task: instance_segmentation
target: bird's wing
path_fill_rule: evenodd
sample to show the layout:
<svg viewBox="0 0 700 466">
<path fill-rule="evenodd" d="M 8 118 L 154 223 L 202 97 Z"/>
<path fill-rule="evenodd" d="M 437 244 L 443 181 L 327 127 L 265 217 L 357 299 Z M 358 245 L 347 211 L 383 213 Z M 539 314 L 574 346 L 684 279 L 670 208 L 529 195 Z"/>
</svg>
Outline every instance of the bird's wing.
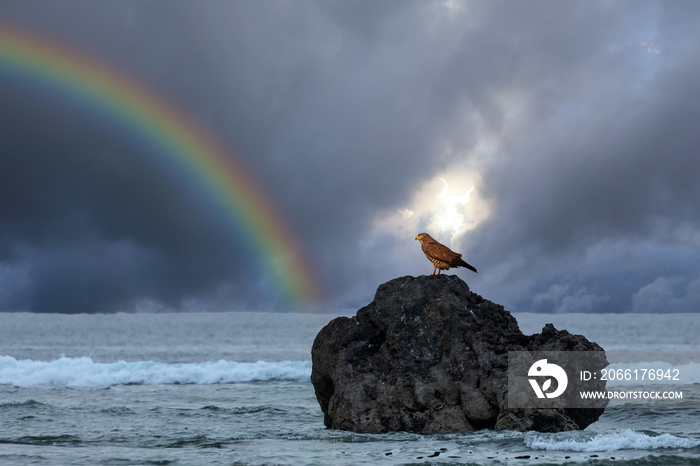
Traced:
<svg viewBox="0 0 700 466">
<path fill-rule="evenodd" d="M 447 247 L 437 242 L 434 242 L 425 244 L 423 250 L 428 256 L 446 263 L 453 267 L 460 266 L 465 267 L 476 273 L 478 273 L 476 268 L 464 261 L 461 254 L 454 252 Z"/>
<path fill-rule="evenodd" d="M 425 244 L 424 252 L 429 256 L 435 259 L 448 263 L 450 263 L 460 258 L 462 256 L 454 252 L 447 247 L 439 243 L 436 242 L 434 243 Z"/>
</svg>

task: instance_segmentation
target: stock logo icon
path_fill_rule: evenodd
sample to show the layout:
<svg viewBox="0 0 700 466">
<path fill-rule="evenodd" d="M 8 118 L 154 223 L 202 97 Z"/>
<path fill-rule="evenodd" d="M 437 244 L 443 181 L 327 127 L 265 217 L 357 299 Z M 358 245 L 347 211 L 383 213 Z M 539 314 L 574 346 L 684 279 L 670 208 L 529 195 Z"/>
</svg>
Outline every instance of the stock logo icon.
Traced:
<svg viewBox="0 0 700 466">
<path fill-rule="evenodd" d="M 568 384 L 568 378 L 566 372 L 559 366 L 555 364 L 547 362 L 547 359 L 541 359 L 532 364 L 528 372 L 528 377 L 536 377 L 528 379 L 534 391 L 538 398 L 555 398 L 560 396 L 565 390 Z M 552 387 L 552 378 L 558 382 L 556 388 L 553 392 L 548 392 Z M 541 386 L 538 379 L 543 381 Z"/>
</svg>

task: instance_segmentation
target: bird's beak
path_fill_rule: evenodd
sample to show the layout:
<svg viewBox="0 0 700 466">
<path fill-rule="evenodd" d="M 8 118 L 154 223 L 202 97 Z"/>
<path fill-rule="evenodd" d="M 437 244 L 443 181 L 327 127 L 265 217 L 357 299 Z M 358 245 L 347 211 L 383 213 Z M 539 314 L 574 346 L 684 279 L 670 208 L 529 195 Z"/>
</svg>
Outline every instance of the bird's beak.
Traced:
<svg viewBox="0 0 700 466">
<path fill-rule="evenodd" d="M 419 236 L 418 235 L 415 239 L 415 240 L 419 240 Z"/>
</svg>

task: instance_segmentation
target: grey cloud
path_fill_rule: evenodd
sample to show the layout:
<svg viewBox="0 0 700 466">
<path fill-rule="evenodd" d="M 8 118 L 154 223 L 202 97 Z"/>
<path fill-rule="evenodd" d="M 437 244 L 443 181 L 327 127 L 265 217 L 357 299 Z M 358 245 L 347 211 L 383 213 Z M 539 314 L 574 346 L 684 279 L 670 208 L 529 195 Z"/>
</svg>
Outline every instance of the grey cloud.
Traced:
<svg viewBox="0 0 700 466">
<path fill-rule="evenodd" d="M 239 157 L 284 214 L 313 260 L 329 297 L 329 308 L 365 302 L 380 282 L 406 273 L 421 273 L 424 259 L 410 236 L 403 241 L 372 228 L 377 215 L 402 208 L 420 184 L 456 166 L 471 164 L 483 173 L 478 193 L 492 203 L 492 216 L 455 245 L 477 264 L 481 274 L 468 278 L 473 289 L 518 310 L 617 312 L 642 309 L 643 296 L 664 296 L 661 286 L 689 307 L 693 301 L 691 289 L 700 272 L 689 258 L 698 256 L 688 240 L 698 228 L 698 136 L 693 124 L 698 120 L 698 6 L 693 2 L 465 2 L 452 12 L 441 2 L 131 2 L 103 3 L 75 1 L 4 4 L 0 11 L 5 21 L 69 43 L 125 72 L 177 105 Z M 0 280 L 18 290 L 0 292 L 0 308 L 89 312 L 133 309 L 134 303 L 151 300 L 173 310 L 192 300 L 232 307 L 272 308 L 264 277 L 243 243 L 233 243 L 212 219 L 201 212 L 193 192 L 178 186 L 113 133 L 33 94 L 3 85 L 0 190 Z M 481 159 L 468 159 L 485 132 L 498 139 L 497 152 Z"/>
</svg>

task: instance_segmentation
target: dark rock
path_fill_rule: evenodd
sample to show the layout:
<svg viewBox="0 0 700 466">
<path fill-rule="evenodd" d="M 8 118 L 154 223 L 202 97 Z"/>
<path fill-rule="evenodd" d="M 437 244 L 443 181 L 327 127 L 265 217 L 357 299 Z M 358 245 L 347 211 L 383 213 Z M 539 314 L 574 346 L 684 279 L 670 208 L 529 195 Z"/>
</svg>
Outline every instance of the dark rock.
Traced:
<svg viewBox="0 0 700 466">
<path fill-rule="evenodd" d="M 526 336 L 522 334 L 514 317 L 500 305 L 493 303 L 470 291 L 466 283 L 456 276 L 443 275 L 399 278 L 380 285 L 372 302 L 358 311 L 353 318 L 337 317 L 320 331 L 312 347 L 312 381 L 327 427 L 358 432 L 377 433 L 391 431 L 427 433 L 466 432 L 481 429 L 535 430 L 552 432 L 585 428 L 602 414 L 604 408 L 510 409 L 507 405 L 508 351 L 603 351 L 601 347 L 579 335 L 572 335 L 547 323 L 540 334 Z"/>
</svg>

